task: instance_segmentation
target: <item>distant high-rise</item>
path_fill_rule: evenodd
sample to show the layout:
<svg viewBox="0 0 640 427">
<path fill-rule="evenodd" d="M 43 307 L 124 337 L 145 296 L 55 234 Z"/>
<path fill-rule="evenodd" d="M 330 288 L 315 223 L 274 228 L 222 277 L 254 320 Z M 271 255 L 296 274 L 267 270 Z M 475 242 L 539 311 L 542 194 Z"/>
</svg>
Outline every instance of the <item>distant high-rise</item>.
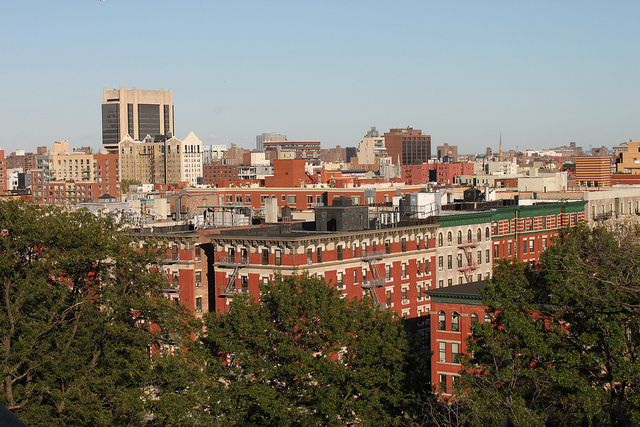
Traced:
<svg viewBox="0 0 640 427">
<path fill-rule="evenodd" d="M 264 151 L 264 142 L 282 142 L 287 140 L 286 135 L 279 134 L 275 133 L 264 133 L 256 136 L 256 151 Z"/>
<path fill-rule="evenodd" d="M 390 156 L 393 164 L 410 165 L 417 165 L 427 163 L 431 156 L 431 135 L 423 135 L 421 130 L 408 127 L 404 128 L 392 129 L 383 135 L 388 156 Z"/>
<path fill-rule="evenodd" d="M 113 152 L 117 151 L 118 143 L 124 139 L 127 134 L 134 140 L 142 140 L 148 135 L 157 140 L 171 138 L 174 134 L 174 107 L 172 99 L 172 90 L 139 90 L 135 87 L 131 89 L 121 87 L 117 89 L 103 89 L 102 114 L 102 124 L 103 146 L 109 151 Z"/>
</svg>

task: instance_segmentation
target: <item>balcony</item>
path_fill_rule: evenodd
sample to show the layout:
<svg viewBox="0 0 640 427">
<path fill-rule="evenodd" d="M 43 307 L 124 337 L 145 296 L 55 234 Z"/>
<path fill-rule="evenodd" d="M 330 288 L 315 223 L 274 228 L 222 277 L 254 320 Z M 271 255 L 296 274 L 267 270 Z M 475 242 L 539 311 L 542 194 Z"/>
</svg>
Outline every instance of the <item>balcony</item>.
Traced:
<svg viewBox="0 0 640 427">
<path fill-rule="evenodd" d="M 377 279 L 372 279 L 368 280 L 368 279 L 363 280 L 361 286 L 363 289 L 367 289 L 376 288 L 384 286 L 386 282 L 386 278 L 375 278 Z"/>
<path fill-rule="evenodd" d="M 240 267 L 248 265 L 248 258 L 240 255 L 237 255 L 232 257 L 224 256 L 220 257 L 218 261 L 218 267 L 227 267 L 231 268 Z"/>
</svg>

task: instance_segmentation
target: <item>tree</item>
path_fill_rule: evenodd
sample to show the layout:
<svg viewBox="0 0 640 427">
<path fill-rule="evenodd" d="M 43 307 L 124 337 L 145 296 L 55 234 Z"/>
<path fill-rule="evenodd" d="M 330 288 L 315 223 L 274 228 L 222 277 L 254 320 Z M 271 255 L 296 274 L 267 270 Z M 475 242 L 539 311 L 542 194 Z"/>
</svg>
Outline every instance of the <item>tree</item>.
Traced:
<svg viewBox="0 0 640 427">
<path fill-rule="evenodd" d="M 98 218 L 86 211 L 66 212 L 58 208 L 30 205 L 14 201 L 0 202 L 0 365 L 3 377 L 0 387 L 0 398 L 26 425 L 89 425 L 96 426 L 140 424 L 146 419 L 169 419 L 181 403 L 164 397 L 183 395 L 189 384 L 168 378 L 162 373 L 184 371 L 184 355 L 175 357 L 162 350 L 171 345 L 186 349 L 192 329 L 191 317 L 182 307 L 163 297 L 167 282 L 161 273 L 158 250 L 150 246 L 142 248 L 121 233 L 118 225 L 108 217 Z M 187 408 L 193 407 L 192 402 L 185 402 Z M 189 412 L 182 407 L 183 416 Z"/>
<path fill-rule="evenodd" d="M 253 301 L 244 295 L 234 298 L 229 313 L 210 314 L 206 319 L 207 337 L 202 340 L 215 361 L 219 360 L 217 381 L 225 385 L 225 399 L 211 410 L 218 422 L 225 424 L 298 424 L 345 425 L 355 423 L 389 425 L 397 424 L 411 416 L 419 400 L 416 390 L 423 384 L 420 360 L 412 359 L 412 345 L 402 323 L 389 311 L 380 311 L 369 298 L 358 301 L 341 299 L 338 291 L 317 278 L 302 275 L 294 277 L 279 277 L 261 288 L 261 302 Z"/>
<path fill-rule="evenodd" d="M 596 425 L 637 425 L 640 421 L 640 268 L 640 231 L 636 228 L 624 227 L 617 230 L 579 228 L 562 232 L 554 245 L 542 253 L 539 265 L 532 267 L 513 260 L 503 261 L 496 266 L 493 278 L 483 293 L 483 302 L 494 316 L 492 325 L 478 325 L 468 346 L 473 355 L 466 363 L 461 383 L 461 400 L 467 407 L 470 420 L 477 425 L 501 423 L 508 416 L 518 425 L 538 425 L 550 419 L 558 425 L 577 424 L 586 419 Z"/>
</svg>

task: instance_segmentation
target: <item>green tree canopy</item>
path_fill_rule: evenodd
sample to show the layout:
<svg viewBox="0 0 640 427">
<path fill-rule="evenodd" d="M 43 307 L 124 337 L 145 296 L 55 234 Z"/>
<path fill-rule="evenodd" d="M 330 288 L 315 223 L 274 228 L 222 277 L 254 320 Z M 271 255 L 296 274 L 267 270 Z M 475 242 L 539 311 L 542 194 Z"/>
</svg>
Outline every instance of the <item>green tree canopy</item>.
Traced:
<svg viewBox="0 0 640 427">
<path fill-rule="evenodd" d="M 140 247 L 120 232 L 116 223 L 108 217 L 98 218 L 86 211 L 66 212 L 58 208 L 29 205 L 14 201 L 0 202 L 0 366 L 3 376 L 0 386 L 0 400 L 28 425 L 66 426 L 73 425 L 109 426 L 142 424 L 145 420 L 175 420 L 179 411 L 188 421 L 188 409 L 195 404 L 174 397 L 183 395 L 190 383 L 178 374 L 192 367 L 185 362 L 187 356 L 174 357 L 163 350 L 172 345 L 182 346 L 182 352 L 188 355 L 184 340 L 192 333 L 190 316 L 183 308 L 163 297 L 167 282 L 161 273 L 157 249 Z"/>
<path fill-rule="evenodd" d="M 210 411 L 222 424 L 341 425 L 360 423 L 367 425 L 395 425 L 411 416 L 418 403 L 418 390 L 424 378 L 419 359 L 413 359 L 413 348 L 402 322 L 389 311 L 380 311 L 368 298 L 358 301 L 342 300 L 338 291 L 317 278 L 302 275 L 298 277 L 279 277 L 261 288 L 261 302 L 252 301 L 246 296 L 236 297 L 231 304 L 231 312 L 211 314 L 206 318 L 207 336 L 203 341 L 214 360 L 220 360 L 218 380 L 225 388 L 224 397 Z"/>
<path fill-rule="evenodd" d="M 640 281 L 640 233 L 637 228 L 625 227 L 617 230 L 579 228 L 562 232 L 555 244 L 542 254 L 538 265 L 532 267 L 513 260 L 502 261 L 495 268 L 493 278 L 484 291 L 483 302 L 494 315 L 493 325 L 479 325 L 475 328 L 469 349 L 473 355 L 466 363 L 461 383 L 460 400 L 470 421 L 476 425 L 500 424 L 509 416 L 518 426 L 539 425 L 551 419 L 557 425 L 579 424 L 584 418 L 596 425 L 636 425 L 640 423 Z"/>
</svg>

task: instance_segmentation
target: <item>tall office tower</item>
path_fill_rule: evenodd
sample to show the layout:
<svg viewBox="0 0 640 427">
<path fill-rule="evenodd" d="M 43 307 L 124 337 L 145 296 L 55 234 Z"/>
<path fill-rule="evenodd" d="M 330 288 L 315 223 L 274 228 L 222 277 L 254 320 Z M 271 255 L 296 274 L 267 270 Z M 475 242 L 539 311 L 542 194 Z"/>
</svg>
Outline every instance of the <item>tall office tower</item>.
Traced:
<svg viewBox="0 0 640 427">
<path fill-rule="evenodd" d="M 103 89 L 102 114 L 102 124 L 103 146 L 110 152 L 117 152 L 119 142 L 128 135 L 134 140 L 144 140 L 148 134 L 156 141 L 166 140 L 174 136 L 174 108 L 172 98 L 172 90 L 139 90 L 135 87 L 131 89 L 121 87 L 117 89 Z"/>
<path fill-rule="evenodd" d="M 264 142 L 282 142 L 287 140 L 285 135 L 274 133 L 264 133 L 256 136 L 256 151 L 264 151 Z"/>
<path fill-rule="evenodd" d="M 423 135 L 421 130 L 408 127 L 405 129 L 392 129 L 383 135 L 388 156 L 390 156 L 393 164 L 410 165 L 417 165 L 427 163 L 431 156 L 431 135 Z"/>
</svg>

